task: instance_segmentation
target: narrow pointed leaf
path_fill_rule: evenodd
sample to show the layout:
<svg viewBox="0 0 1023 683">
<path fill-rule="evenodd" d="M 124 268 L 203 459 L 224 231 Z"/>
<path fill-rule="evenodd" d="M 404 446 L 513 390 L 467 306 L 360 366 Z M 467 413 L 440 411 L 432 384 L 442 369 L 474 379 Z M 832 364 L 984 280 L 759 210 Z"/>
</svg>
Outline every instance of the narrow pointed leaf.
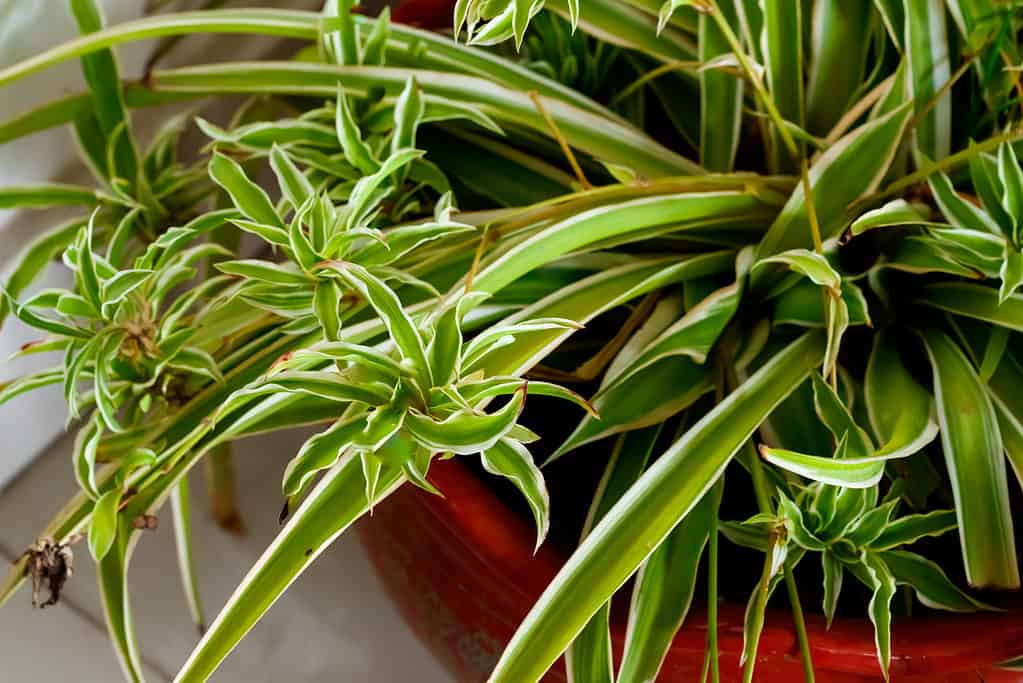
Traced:
<svg viewBox="0 0 1023 683">
<path fill-rule="evenodd" d="M 268 196 L 259 186 L 249 179 L 242 167 L 234 160 L 217 152 L 210 161 L 209 172 L 211 177 L 229 196 L 239 211 L 254 222 L 283 229 L 283 224 Z"/>
<path fill-rule="evenodd" d="M 776 356 L 682 436 L 638 481 L 628 495 L 619 501 L 587 537 L 534 606 L 507 647 L 490 678 L 492 683 L 538 680 L 564 651 L 571 639 L 640 565 L 650 552 L 698 502 L 704 493 L 711 487 L 736 452 L 779 402 L 801 383 L 822 358 L 824 342 L 821 335 L 810 333 Z"/>
<path fill-rule="evenodd" d="M 956 502 L 964 564 L 968 581 L 972 586 L 1014 588 L 1020 585 L 1019 570 L 1016 556 L 1002 439 L 992 402 L 965 354 L 950 338 L 938 331 L 928 331 L 922 335 L 933 367 L 935 391 L 944 455 Z"/>
<path fill-rule="evenodd" d="M 198 575 L 192 550 L 191 517 L 188 484 L 188 478 L 183 478 L 173 489 L 170 500 L 174 529 L 175 545 L 179 571 L 189 612 L 200 633 L 205 630 L 206 619 L 199 588 Z"/>
<path fill-rule="evenodd" d="M 930 608 L 954 612 L 971 612 L 990 608 L 983 603 L 972 598 L 959 589 L 951 582 L 938 564 L 917 554 L 905 551 L 891 550 L 880 554 L 881 559 L 888 567 L 898 584 L 908 585 L 913 589 L 921 603 Z"/>
<path fill-rule="evenodd" d="M 516 441 L 505 438 L 481 452 L 481 461 L 485 470 L 492 474 L 504 477 L 510 481 L 524 496 L 533 514 L 537 533 L 536 549 L 538 549 L 546 537 L 550 522 L 550 501 L 543 476 L 526 447 Z"/>
<path fill-rule="evenodd" d="M 97 500 L 92 512 L 88 535 L 89 549 L 91 554 L 96 561 L 100 561 L 110 550 L 114 542 L 118 527 L 117 512 L 121 497 L 120 490 L 112 490 L 106 492 Z"/>
<path fill-rule="evenodd" d="M 474 454 L 493 447 L 514 425 L 524 404 L 526 391 L 523 384 L 523 389 L 515 393 L 505 406 L 490 414 L 477 415 L 461 411 L 455 413 L 441 421 L 412 411 L 406 418 L 406 425 L 410 434 L 423 446 L 441 452 L 449 451 L 458 454 Z"/>
<path fill-rule="evenodd" d="M 309 495 L 242 581 L 175 678 L 176 683 L 197 683 L 207 680 L 245 635 L 298 577 L 343 531 L 369 510 L 369 503 L 366 498 L 366 483 L 359 458 L 349 458 L 337 465 Z M 387 465 L 379 474 L 376 492 L 381 499 L 395 490 L 402 480 L 401 470 Z"/>
<path fill-rule="evenodd" d="M 661 543 L 639 570 L 633 591 L 624 651 L 617 683 L 641 683 L 655 680 L 674 637 L 683 624 L 696 591 L 698 571 L 720 501 L 722 486 L 717 486 L 710 489 L 697 504 Z"/>
<path fill-rule="evenodd" d="M 811 189 L 822 236 L 825 240 L 835 235 L 846 222 L 846 209 L 853 201 L 874 190 L 884 177 L 895 154 L 911 112 L 904 104 L 882 117 L 854 129 L 826 150 L 815 162 L 809 172 Z M 795 248 L 812 246 L 811 231 L 803 187 L 801 183 L 793 193 L 757 249 L 761 258 Z"/>
<path fill-rule="evenodd" d="M 931 512 L 904 516 L 889 523 L 881 534 L 871 542 L 871 548 L 877 550 L 887 550 L 910 544 L 922 538 L 942 535 L 957 528 L 957 521 L 955 512 L 951 510 L 936 510 Z"/>
<path fill-rule="evenodd" d="M 644 471 L 661 432 L 661 425 L 656 425 L 645 429 L 632 431 L 618 437 L 589 509 L 581 537 L 585 538 L 592 529 L 632 486 Z M 565 653 L 566 668 L 571 683 L 612 683 L 614 679 L 610 625 L 610 602 L 605 602 L 590 619 Z"/>
</svg>

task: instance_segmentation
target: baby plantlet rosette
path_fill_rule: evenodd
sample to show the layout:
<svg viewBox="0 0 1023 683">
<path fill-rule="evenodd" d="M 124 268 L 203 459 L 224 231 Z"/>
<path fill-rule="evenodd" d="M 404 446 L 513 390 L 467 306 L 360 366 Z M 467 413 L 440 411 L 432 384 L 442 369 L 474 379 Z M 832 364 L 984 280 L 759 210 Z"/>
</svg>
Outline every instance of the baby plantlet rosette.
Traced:
<svg viewBox="0 0 1023 683">
<path fill-rule="evenodd" d="M 748 592 L 742 657 L 743 679 L 756 681 L 759 643 L 776 589 L 784 583 L 805 678 L 815 679 L 811 637 L 800 596 L 812 555 L 820 556 L 821 610 L 830 626 L 851 577 L 867 588 L 879 674 L 896 670 L 901 585 L 928 609 L 958 612 L 998 609 L 999 597 L 965 590 L 1020 589 L 1013 506 L 1023 474 L 1023 371 L 1017 334 L 1023 330 L 1023 183 L 1019 138 L 1017 12 L 994 3 L 678 0 L 456 0 L 453 38 L 360 15 L 351 0 L 328 0 L 321 11 L 225 9 L 159 14 L 107 28 L 94 0 L 68 0 L 81 37 L 0 70 L 0 87 L 65 60 L 80 59 L 88 88 L 0 124 L 0 142 L 70 123 L 97 186 L 49 183 L 0 189 L 0 208 L 81 207 L 82 214 L 39 234 L 5 277 L 0 310 L 42 334 L 16 355 L 55 353 L 55 367 L 0 384 L 0 404 L 37 387 L 61 384 L 77 431 L 72 465 L 82 490 L 42 532 L 0 587 L 2 603 L 30 576 L 37 594 L 47 576 L 54 601 L 71 572 L 71 543 L 84 532 L 97 569 L 108 630 L 128 680 L 143 679 L 126 577 L 134 547 L 169 501 L 188 611 L 204 627 L 200 579 L 191 555 L 188 473 L 197 465 L 221 460 L 240 436 L 318 424 L 283 472 L 281 530 L 204 633 L 176 680 L 205 681 L 268 609 L 334 539 L 404 484 L 437 492 L 428 471 L 435 458 L 469 458 L 522 493 L 542 544 L 553 521 L 541 461 L 597 459 L 603 468 L 574 552 L 522 623 L 491 673 L 492 682 L 538 681 L 564 653 L 571 683 L 655 680 L 694 602 L 707 605 L 705 680 L 722 679 L 716 609 L 726 580 Z M 289 59 L 160 68 L 161 47 L 140 83 L 121 81 L 114 51 L 121 43 L 195 33 L 270 35 L 302 41 Z M 133 131 L 131 109 L 188 104 L 143 146 Z M 617 669 L 611 654 L 611 599 L 628 591 L 628 634 Z M 763 555 L 763 567 L 744 577 L 718 565 L 734 545 Z M 67 289 L 32 289 L 35 280 L 57 258 L 72 275 Z M 551 420 L 576 424 L 558 444 L 540 440 Z M 227 119 L 199 109 L 224 94 L 235 96 Z M 531 406 L 558 398 L 545 423 Z"/>
</svg>

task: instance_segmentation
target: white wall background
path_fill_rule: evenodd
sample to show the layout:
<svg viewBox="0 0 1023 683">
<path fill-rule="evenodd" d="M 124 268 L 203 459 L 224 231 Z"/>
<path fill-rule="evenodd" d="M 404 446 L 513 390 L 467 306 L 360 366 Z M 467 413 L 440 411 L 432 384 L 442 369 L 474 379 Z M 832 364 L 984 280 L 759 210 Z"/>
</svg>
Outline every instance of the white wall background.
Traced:
<svg viewBox="0 0 1023 683">
<path fill-rule="evenodd" d="M 347 534 L 316 562 L 267 615 L 214 677 L 214 681 L 255 683 L 343 681 L 350 683 L 437 683 L 450 680 L 409 633 L 378 586 L 355 538 Z M 0 610 L 0 680 L 50 683 L 121 680 L 117 663 L 106 637 L 97 586 L 87 550 L 78 548 L 76 570 L 59 606 L 35 612 L 24 590 Z M 34 392 L 0 408 L 0 557 L 12 562 L 76 488 L 70 464 L 71 437 L 63 435 L 65 408 L 59 390 Z M 249 533 L 241 539 L 227 534 L 209 521 L 199 479 L 193 482 L 195 551 L 201 571 L 201 588 L 209 616 L 215 613 L 276 533 L 280 475 L 305 436 L 282 434 L 244 442 L 238 449 L 241 508 Z M 137 626 L 149 681 L 169 681 L 197 640 L 178 583 L 171 528 L 166 524 L 141 542 L 129 575 Z M 5 66 L 76 34 L 64 0 L 0 0 L 0 66 Z M 61 128 L 0 146 L 0 186 L 54 179 L 83 179 L 71 133 Z M 52 69 L 1 90 L 0 121 L 84 86 L 77 62 Z M 58 218 L 53 212 L 0 213 L 0 274 L 6 275 L 25 242 Z M 260 51 L 260 41 L 233 37 L 229 42 L 215 36 L 197 42 L 203 51 L 240 59 Z M 11 320 L 0 331 L 0 361 L 36 334 Z M 144 0 L 104 0 L 110 24 L 139 16 Z M 136 76 L 148 45 L 120 49 L 122 72 Z M 23 373 L 32 363 L 0 364 L 0 382 Z M 279 0 L 262 4 L 310 5 L 316 0 Z M 60 283 L 60 267 L 53 267 L 44 284 Z"/>
<path fill-rule="evenodd" d="M 4 454 L 0 459 L 0 487 L 14 476 L 44 447 L 62 433 L 64 404 L 59 387 L 50 387 L 29 394 L 0 409 L 0 432 L 3 436 Z M 0 65 L 7 66 L 75 35 L 76 28 L 63 0 L 4 0 L 0 5 Z M 28 184 L 75 172 L 68 167 L 78 158 L 72 134 L 63 127 L 0 145 L 0 185 Z M 84 85 L 78 62 L 69 62 L 4 88 L 0 103 L 0 120 L 7 120 L 46 102 L 82 89 Z M 10 211 L 0 211 L 0 273 L 5 277 L 22 248 L 42 229 L 52 224 L 60 215 L 55 212 L 36 212 L 17 215 Z M 0 360 L 6 359 L 24 343 L 39 337 L 37 333 L 14 320 L 7 323 L 0 332 Z M 140 0 L 105 0 L 108 20 L 116 22 L 138 17 L 144 3 Z M 52 364 L 53 358 L 35 358 L 0 365 L 0 381 Z M 148 47 L 140 44 L 130 46 L 121 52 L 123 66 L 128 74 L 137 73 Z M 60 267 L 52 265 L 41 285 L 51 287 L 62 282 Z"/>
</svg>

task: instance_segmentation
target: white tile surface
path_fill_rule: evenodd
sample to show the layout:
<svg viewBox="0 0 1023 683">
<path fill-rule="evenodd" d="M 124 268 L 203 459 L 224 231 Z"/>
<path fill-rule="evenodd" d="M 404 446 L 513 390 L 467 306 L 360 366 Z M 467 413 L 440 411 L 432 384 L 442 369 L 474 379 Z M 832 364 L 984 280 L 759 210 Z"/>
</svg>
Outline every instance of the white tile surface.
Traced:
<svg viewBox="0 0 1023 683">
<path fill-rule="evenodd" d="M 213 680 L 230 683 L 294 682 L 403 683 L 443 683 L 450 680 L 406 628 L 376 582 L 354 535 L 346 535 L 317 561 L 231 655 Z M 0 662 L 4 663 L 0 681 L 34 680 L 43 683 L 119 680 L 118 665 L 101 629 L 102 612 L 91 559 L 83 546 L 76 552 L 76 573 L 65 590 L 66 604 L 34 612 L 24 590 L 0 611 Z M 240 442 L 237 456 L 239 488 L 247 535 L 239 540 L 216 527 L 208 517 L 200 479 L 193 480 L 193 528 L 196 558 L 201 570 L 201 593 L 211 618 L 273 537 L 280 503 L 279 486 L 283 466 L 300 445 L 303 434 L 287 433 Z M 159 529 L 142 540 L 132 562 L 130 579 L 138 636 L 153 681 L 163 681 L 183 663 L 197 638 L 183 601 L 176 566 L 171 528 L 166 517 Z M 70 439 L 62 439 L 0 495 L 0 545 L 9 556 L 26 547 L 75 487 L 69 462 Z M 46 671 L 31 673 L 39 656 L 55 662 Z"/>
</svg>

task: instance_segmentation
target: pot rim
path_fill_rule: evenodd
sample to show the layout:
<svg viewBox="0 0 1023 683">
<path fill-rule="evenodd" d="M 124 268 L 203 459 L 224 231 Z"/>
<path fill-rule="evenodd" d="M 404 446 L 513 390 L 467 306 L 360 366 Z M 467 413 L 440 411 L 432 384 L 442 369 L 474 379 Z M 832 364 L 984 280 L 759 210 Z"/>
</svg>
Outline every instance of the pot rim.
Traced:
<svg viewBox="0 0 1023 683">
<path fill-rule="evenodd" d="M 491 489 L 458 458 L 434 462 L 428 477 L 445 497 L 417 491 L 416 500 L 438 525 L 461 540 L 503 583 L 532 604 L 561 568 L 567 556 L 546 543 L 534 555 L 535 533 L 529 523 L 509 508 Z M 986 669 L 1023 654 L 1023 610 L 1015 609 L 1006 612 L 900 618 L 893 623 L 891 674 L 925 675 Z M 873 626 L 867 617 L 836 617 L 829 630 L 822 615 L 807 613 L 806 620 L 813 661 L 819 671 L 881 676 L 876 657 Z M 786 609 L 769 608 L 760 644 L 760 656 L 800 657 L 792 618 Z M 721 604 L 718 619 L 720 657 L 737 659 L 742 651 L 744 605 Z M 692 611 L 672 645 L 672 650 L 702 652 L 707 625 L 703 609 Z M 612 611 L 612 635 L 619 649 L 625 638 L 626 623 Z"/>
</svg>

